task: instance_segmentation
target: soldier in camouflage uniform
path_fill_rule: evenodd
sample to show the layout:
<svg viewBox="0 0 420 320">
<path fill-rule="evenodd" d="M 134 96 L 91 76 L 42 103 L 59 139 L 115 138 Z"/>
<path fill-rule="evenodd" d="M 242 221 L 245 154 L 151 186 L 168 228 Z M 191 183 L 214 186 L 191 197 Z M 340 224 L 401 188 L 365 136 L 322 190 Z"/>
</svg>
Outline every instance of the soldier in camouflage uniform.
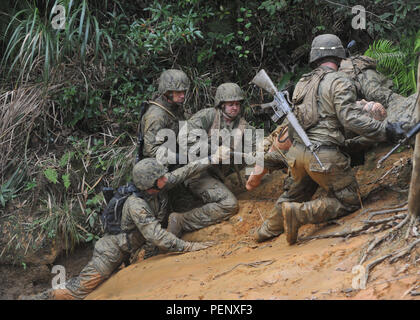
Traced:
<svg viewBox="0 0 420 320">
<path fill-rule="evenodd" d="M 182 70 L 170 69 L 163 72 L 159 79 L 158 94 L 157 98 L 149 102 L 148 108 L 141 120 L 141 131 L 144 139 L 143 154 L 144 157 L 156 157 L 158 149 L 165 141 L 157 139 L 158 132 L 162 129 L 171 129 L 177 136 L 179 131 L 179 121 L 185 120 L 183 104 L 190 85 L 190 81 L 187 76 Z M 173 146 L 175 150 L 169 150 L 176 153 L 176 146 Z"/>
<path fill-rule="evenodd" d="M 233 193 L 228 189 L 222 181 L 226 175 L 239 168 L 232 164 L 219 166 L 216 170 L 208 170 L 190 179 L 185 182 L 190 191 L 202 199 L 205 204 L 202 206 L 183 213 L 172 213 L 169 218 L 168 225 L 168 230 L 179 236 L 184 232 L 190 232 L 226 220 L 238 212 L 238 205 L 237 200 Z M 195 129 L 199 129 L 203 130 L 208 134 L 210 143 L 212 134 L 218 134 L 221 130 L 226 129 L 232 134 L 236 133 L 240 136 L 236 141 L 243 140 L 243 133 L 245 129 L 251 129 L 253 134 L 252 137 L 253 150 L 255 150 L 255 128 L 249 125 L 245 119 L 241 116 L 242 112 L 242 108 L 241 103 L 244 99 L 244 94 L 238 85 L 233 83 L 224 83 L 218 87 L 216 91 L 214 108 L 207 108 L 199 111 L 190 118 L 187 122 L 187 129 L 186 134 Z M 180 135 L 179 139 L 189 139 L 185 136 Z M 230 147 L 234 150 L 234 145 Z"/>
<path fill-rule="evenodd" d="M 415 122 L 414 112 L 417 93 L 407 97 L 402 96 L 396 93 L 392 90 L 393 82 L 383 75 L 376 71 L 376 63 L 374 59 L 366 56 L 354 56 L 346 59 L 341 62 L 339 70 L 349 75 L 355 84 L 358 98 L 381 103 L 387 110 L 387 119 L 392 122 L 399 121 L 406 122 L 412 126 Z"/>
<path fill-rule="evenodd" d="M 417 93 L 407 97 L 402 96 L 396 93 L 392 90 L 393 82 L 385 76 L 376 71 L 376 61 L 370 57 L 364 56 L 352 56 L 342 61 L 339 70 L 347 74 L 354 82 L 358 98 L 363 102 L 366 100 L 371 100 L 363 107 L 366 111 L 371 112 L 381 117 L 386 116 L 386 119 L 391 122 L 399 121 L 404 122 L 403 127 L 406 129 L 413 126 L 416 122 L 414 111 Z M 359 155 L 373 146 L 377 141 L 354 134 L 349 133 L 346 135 L 345 148 L 346 152 L 352 155 Z M 382 110 L 385 106 L 386 111 Z"/>
<path fill-rule="evenodd" d="M 148 102 L 147 110 L 140 122 L 140 128 L 143 138 L 143 157 L 155 157 L 162 162 L 160 156 L 165 156 L 165 152 L 177 154 L 177 145 L 172 146 L 173 148 L 165 151 L 158 155 L 158 151 L 162 146 L 165 141 L 158 138 L 158 132 L 163 129 L 167 129 L 172 130 L 176 137 L 178 134 L 180 121 L 185 120 L 184 109 L 184 102 L 190 85 L 190 81 L 188 77 L 183 71 L 175 69 L 170 69 L 163 72 L 159 78 L 157 96 L 152 100 Z M 192 203 L 194 199 L 189 195 L 184 185 L 180 184 L 178 188 L 175 188 L 169 191 L 170 207 L 179 211 L 183 203 Z M 158 253 L 158 248 L 149 243 L 145 244 L 145 259 L 150 257 Z M 178 168 L 178 165 L 173 163 L 166 165 L 172 170 Z M 167 223 L 167 216 L 163 222 L 165 227 Z"/>
<path fill-rule="evenodd" d="M 183 241 L 161 227 L 161 222 L 168 213 L 168 190 L 190 177 L 206 169 L 210 165 L 196 161 L 169 173 L 165 166 L 161 165 L 153 158 L 146 158 L 137 163 L 133 169 L 133 182 L 141 193 L 141 197 L 134 195 L 129 196 L 123 206 L 121 222 L 122 233 L 115 235 L 107 234 L 96 242 L 92 258 L 77 277 L 70 279 L 65 285 L 65 289 L 51 289 L 35 296 L 23 298 L 27 299 L 83 299 L 110 276 L 128 257 L 136 252 L 148 241 L 163 251 L 180 252 L 188 252 L 200 250 L 212 246 L 209 242 L 200 243 Z M 217 162 L 218 156 L 213 156 L 212 160 Z M 229 155 L 229 152 L 224 152 L 224 156 Z"/>
<path fill-rule="evenodd" d="M 294 180 L 293 184 L 280 197 L 276 203 L 277 213 L 267 219 L 257 231 L 256 235 L 257 241 L 263 241 L 280 234 L 284 231 L 289 244 L 296 243 L 299 227 L 308 223 L 317 224 L 346 215 L 358 209 L 360 205 L 357 193 L 358 185 L 350 166 L 350 159 L 338 149 L 344 144 L 344 128 L 374 140 L 383 141 L 387 139 L 395 141 L 402 137 L 404 133 L 400 123 L 380 122 L 367 116 L 356 104 L 356 89 L 351 79 L 345 74 L 337 71 L 341 59 L 346 57 L 344 49 L 339 38 L 334 35 L 327 34 L 316 37 L 313 41 L 310 56 L 310 62 L 314 70 L 310 73 L 303 76 L 296 86 L 293 96 L 294 112 L 312 143 L 319 147 L 315 151 L 326 170 L 322 169 L 309 149 L 305 147 L 300 138 L 289 125 L 289 134 L 293 144 L 287 154 L 287 162 Z M 313 200 L 311 198 L 319 186 L 327 191 L 327 197 Z"/>
</svg>

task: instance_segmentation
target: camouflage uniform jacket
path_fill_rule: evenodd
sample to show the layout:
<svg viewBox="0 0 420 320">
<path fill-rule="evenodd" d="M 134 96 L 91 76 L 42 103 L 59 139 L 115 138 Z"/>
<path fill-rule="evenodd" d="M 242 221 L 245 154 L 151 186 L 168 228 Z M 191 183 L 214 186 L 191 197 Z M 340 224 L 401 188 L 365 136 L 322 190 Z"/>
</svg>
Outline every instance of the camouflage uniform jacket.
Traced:
<svg viewBox="0 0 420 320">
<path fill-rule="evenodd" d="M 157 133 L 162 129 L 170 129 L 174 131 L 176 136 L 178 135 L 179 129 L 179 121 L 186 120 L 182 111 L 182 107 L 169 104 L 164 98 L 160 97 L 154 101 L 166 108 L 169 112 L 166 111 L 162 108 L 154 104 L 150 103 L 146 112 L 141 120 L 141 128 L 144 139 L 143 154 L 144 158 L 151 157 L 155 157 L 158 149 L 165 141 L 157 139 Z"/>
<path fill-rule="evenodd" d="M 231 147 L 234 151 L 234 144 L 235 140 L 232 134 L 235 129 L 239 129 L 242 134 L 242 146 L 246 145 L 252 145 L 252 153 L 255 154 L 256 148 L 256 133 L 255 128 L 245 121 L 244 117 L 238 117 L 230 123 L 227 123 L 220 109 L 212 108 L 207 108 L 199 111 L 192 116 L 187 122 L 187 129 L 184 133 L 190 132 L 194 129 L 202 129 L 209 135 L 209 149 L 210 151 L 212 129 L 227 129 L 231 134 Z M 220 169 L 226 174 L 231 166 L 229 165 L 221 165 Z M 195 142 L 195 138 L 188 135 L 188 145 L 190 145 Z M 246 128 L 252 130 L 252 135 L 244 135 L 243 132 Z M 179 139 L 187 139 L 187 138 L 180 134 Z M 235 150 L 239 152 L 244 152 L 243 150 Z"/>
<path fill-rule="evenodd" d="M 385 128 L 386 124 L 375 120 L 366 115 L 356 104 L 356 89 L 350 78 L 345 74 L 341 72 L 331 72 L 326 74 L 319 84 L 318 91 L 318 106 L 319 122 L 312 127 L 306 130 L 306 132 L 311 142 L 320 145 L 331 145 L 342 146 L 345 140 L 344 133 L 344 128 L 358 134 L 377 141 L 382 141 L 386 139 Z M 301 141 L 295 132 L 293 132 L 293 140 Z"/>
<path fill-rule="evenodd" d="M 133 195 L 128 198 L 124 204 L 122 214 L 121 229 L 128 234 L 129 241 L 131 246 L 134 250 L 142 246 L 147 240 L 162 250 L 175 251 L 183 251 L 186 242 L 176 237 L 176 236 L 162 228 L 161 224 L 168 214 L 168 190 L 192 176 L 207 169 L 208 165 L 195 161 L 176 170 L 166 173 L 165 176 L 168 180 L 164 188 L 158 194 L 145 196 L 144 199 Z"/>
<path fill-rule="evenodd" d="M 392 91 L 393 82 L 385 76 L 376 71 L 376 62 L 371 58 L 364 56 L 354 56 L 342 61 L 339 70 L 345 73 L 353 80 L 357 90 L 357 95 L 359 99 L 364 99 L 368 101 L 373 101 L 380 102 L 386 109 L 393 100 L 403 96 L 400 96 Z"/>
</svg>

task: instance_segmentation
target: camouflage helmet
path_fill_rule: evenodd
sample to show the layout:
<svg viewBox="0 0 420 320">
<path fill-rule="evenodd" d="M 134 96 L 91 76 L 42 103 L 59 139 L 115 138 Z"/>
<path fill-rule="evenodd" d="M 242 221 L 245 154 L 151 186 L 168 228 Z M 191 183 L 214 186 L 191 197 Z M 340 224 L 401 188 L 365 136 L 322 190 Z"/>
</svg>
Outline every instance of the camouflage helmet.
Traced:
<svg viewBox="0 0 420 320">
<path fill-rule="evenodd" d="M 242 90 L 237 84 L 233 83 L 224 83 L 217 87 L 215 97 L 215 101 L 214 105 L 216 108 L 219 107 L 222 102 L 235 101 L 240 101 L 244 100 L 244 94 Z"/>
<path fill-rule="evenodd" d="M 152 188 L 155 184 L 156 180 L 165 175 L 169 170 L 163 165 L 159 164 L 155 158 L 147 158 L 140 161 L 134 166 L 133 171 L 133 181 L 137 188 L 141 190 L 146 190 Z"/>
<path fill-rule="evenodd" d="M 175 69 L 168 69 L 161 73 L 159 80 L 158 91 L 160 94 L 164 94 L 168 91 L 184 91 L 188 90 L 190 85 L 190 81 L 187 75 L 183 71 Z"/>
<path fill-rule="evenodd" d="M 323 34 L 315 37 L 312 43 L 309 62 L 311 65 L 318 60 L 325 57 L 337 57 L 342 59 L 346 59 L 346 53 L 341 41 L 336 35 L 330 34 Z"/>
</svg>

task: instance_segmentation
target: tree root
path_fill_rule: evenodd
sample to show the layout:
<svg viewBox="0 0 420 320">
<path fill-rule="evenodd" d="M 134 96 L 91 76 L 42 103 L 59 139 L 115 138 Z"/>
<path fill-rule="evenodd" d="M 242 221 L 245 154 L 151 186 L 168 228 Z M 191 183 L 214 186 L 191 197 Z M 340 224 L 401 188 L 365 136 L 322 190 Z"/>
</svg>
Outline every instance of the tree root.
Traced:
<svg viewBox="0 0 420 320">
<path fill-rule="evenodd" d="M 213 280 L 227 274 L 228 273 L 232 271 L 239 266 L 243 265 L 244 266 L 253 267 L 255 268 L 261 265 L 267 266 L 275 262 L 275 260 L 262 260 L 264 261 L 259 261 L 248 263 L 239 263 L 230 269 L 222 273 L 218 274 L 213 277 Z"/>
<path fill-rule="evenodd" d="M 305 237 L 299 240 L 306 241 L 316 239 L 336 238 L 340 237 L 345 238 L 353 237 L 364 234 L 376 233 L 384 230 L 389 229 L 386 233 L 381 236 L 376 237 L 371 241 L 369 243 L 365 251 L 359 261 L 359 266 L 366 262 L 372 251 L 385 241 L 390 242 L 394 240 L 398 235 L 397 231 L 408 224 L 407 232 L 404 239 L 408 239 L 412 235 L 414 239 L 410 244 L 401 249 L 392 252 L 382 256 L 369 263 L 365 270 L 366 284 L 369 277 L 369 273 L 380 263 L 389 258 L 389 263 L 394 263 L 405 256 L 407 256 L 420 242 L 420 229 L 419 218 L 414 217 L 409 214 L 395 214 L 394 216 L 382 219 L 371 220 L 374 217 L 380 215 L 405 211 L 407 211 L 407 201 L 405 203 L 395 206 L 385 208 L 381 210 L 370 212 L 369 208 L 364 210 L 358 215 L 369 213 L 368 220 L 362 220 L 363 225 L 352 230 L 322 235 Z M 380 228 L 373 228 L 378 226 Z"/>
<path fill-rule="evenodd" d="M 373 250 L 385 241 L 390 242 L 392 241 L 398 236 L 397 231 L 408 224 L 407 232 L 404 239 L 408 239 L 412 235 L 415 240 L 405 247 L 382 256 L 376 259 L 367 265 L 365 271 L 366 283 L 373 268 L 390 257 L 389 263 L 394 263 L 411 252 L 420 242 L 420 219 L 409 214 L 397 214 L 388 218 L 372 220 L 374 216 L 385 214 L 407 211 L 407 202 L 396 206 L 386 207 L 381 210 L 370 212 L 370 209 L 364 209 L 358 216 L 369 213 L 368 220 L 362 220 L 363 225 L 358 227 L 353 230 L 302 238 L 299 240 L 306 241 L 316 239 L 337 238 L 341 237 L 346 238 L 354 237 L 360 235 L 380 232 L 389 229 L 384 235 L 377 237 L 370 241 L 364 253 L 359 261 L 359 266 L 366 262 Z M 418 294 L 413 289 L 414 295 Z M 373 228 L 379 225 L 379 228 Z"/>
<path fill-rule="evenodd" d="M 407 235 L 409 235 L 411 229 L 416 230 L 416 226 L 418 222 L 418 219 L 407 214 L 403 220 L 399 224 L 392 228 L 385 234 L 379 238 L 375 238 L 369 245 L 366 251 L 360 260 L 359 265 L 366 261 L 367 258 L 373 249 L 389 237 L 391 237 L 390 241 L 395 238 L 396 234 L 395 231 L 401 229 L 404 225 L 409 224 L 407 232 Z M 367 265 L 365 273 L 366 279 L 366 283 L 369 277 L 369 272 L 377 265 L 388 258 L 390 258 L 389 263 L 394 263 L 403 257 L 411 253 L 412 249 L 420 243 L 420 239 L 419 234 L 414 231 L 413 232 L 415 236 L 415 240 L 408 245 L 402 249 L 394 251 L 379 258 Z M 388 220 L 387 218 L 382 220 Z M 405 237 L 407 240 L 408 236 Z"/>
<path fill-rule="evenodd" d="M 306 241 L 316 239 L 337 238 L 339 237 L 348 238 L 368 233 L 369 229 L 376 225 L 380 225 L 384 226 L 372 232 L 376 232 L 382 231 L 386 228 L 389 227 L 389 223 L 395 222 L 395 220 L 404 219 L 408 218 L 408 214 L 400 214 L 389 218 L 378 220 L 370 220 L 370 217 L 381 214 L 397 212 L 404 211 L 408 210 L 405 208 L 395 208 L 393 209 L 377 211 L 370 213 L 368 220 L 363 220 L 364 225 L 349 231 L 346 231 L 329 234 L 314 236 L 310 236 L 299 239 L 302 241 Z M 368 211 L 365 211 L 366 214 Z M 398 229 L 402 226 L 401 225 Z"/>
</svg>

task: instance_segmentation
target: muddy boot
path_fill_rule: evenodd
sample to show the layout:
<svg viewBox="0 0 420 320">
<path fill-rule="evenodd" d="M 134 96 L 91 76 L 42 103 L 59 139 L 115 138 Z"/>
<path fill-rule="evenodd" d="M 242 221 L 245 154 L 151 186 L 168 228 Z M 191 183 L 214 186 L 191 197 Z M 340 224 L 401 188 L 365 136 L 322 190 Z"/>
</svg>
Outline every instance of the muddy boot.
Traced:
<svg viewBox="0 0 420 320">
<path fill-rule="evenodd" d="M 179 237 L 182 235 L 183 231 L 183 215 L 179 213 L 174 212 L 169 215 L 168 222 L 167 230 L 176 236 Z"/>
<path fill-rule="evenodd" d="M 296 242 L 298 234 L 298 230 L 302 225 L 309 224 L 319 224 L 335 218 L 349 212 L 336 198 L 322 198 L 302 203 L 290 202 L 283 202 L 281 206 L 284 218 L 284 227 L 286 235 L 286 238 L 289 244 L 293 244 Z"/>
<path fill-rule="evenodd" d="M 307 223 L 307 220 L 304 214 L 301 213 L 295 203 L 287 202 L 283 202 L 281 205 L 284 218 L 284 227 L 286 235 L 287 242 L 291 245 L 295 243 L 297 239 L 298 233 L 298 229 L 303 225 Z M 297 216 L 299 216 L 299 220 Z"/>
<path fill-rule="evenodd" d="M 254 239 L 258 242 L 262 242 L 272 238 L 278 236 L 284 232 L 283 220 L 283 216 L 281 212 L 278 212 L 276 208 L 273 208 L 271 216 L 263 222 L 263 223 L 256 231 L 254 235 Z"/>
</svg>

